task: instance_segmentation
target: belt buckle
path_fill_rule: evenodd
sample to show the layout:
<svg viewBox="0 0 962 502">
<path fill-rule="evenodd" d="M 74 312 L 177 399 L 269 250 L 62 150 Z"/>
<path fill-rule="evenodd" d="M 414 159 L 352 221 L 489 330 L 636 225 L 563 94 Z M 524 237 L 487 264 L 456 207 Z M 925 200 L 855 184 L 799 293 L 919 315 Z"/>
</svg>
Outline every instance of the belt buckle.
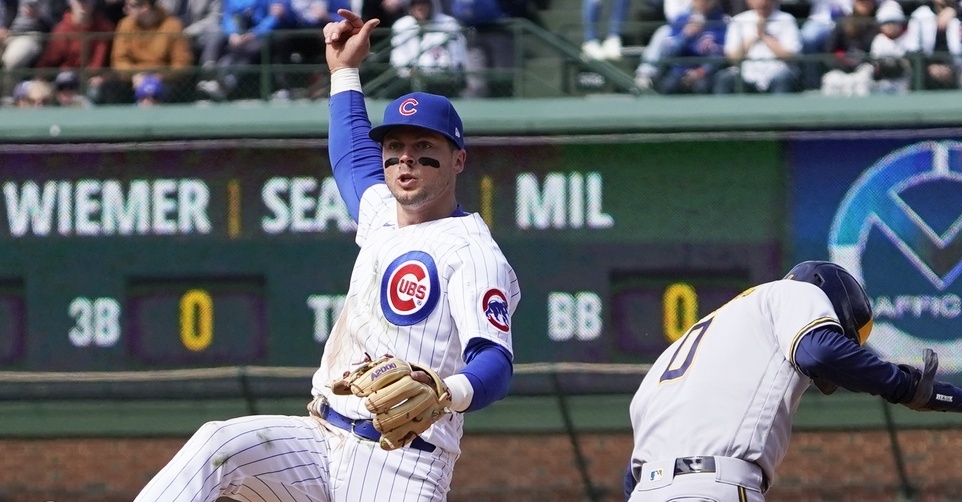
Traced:
<svg viewBox="0 0 962 502">
<path fill-rule="evenodd" d="M 676 458 L 674 470 L 676 475 L 702 473 L 710 473 L 716 471 L 714 458 L 709 456 L 691 456 L 689 457 L 680 457 Z"/>
<path fill-rule="evenodd" d="M 694 457 L 686 457 L 683 461 L 692 473 L 697 473 L 706 472 L 707 466 L 704 460 L 704 457 L 698 456 Z"/>
<path fill-rule="evenodd" d="M 372 441 L 371 439 L 363 436 L 356 432 L 355 428 L 358 423 L 358 420 L 351 420 L 350 425 L 350 433 L 356 438 L 363 441 Z"/>
</svg>

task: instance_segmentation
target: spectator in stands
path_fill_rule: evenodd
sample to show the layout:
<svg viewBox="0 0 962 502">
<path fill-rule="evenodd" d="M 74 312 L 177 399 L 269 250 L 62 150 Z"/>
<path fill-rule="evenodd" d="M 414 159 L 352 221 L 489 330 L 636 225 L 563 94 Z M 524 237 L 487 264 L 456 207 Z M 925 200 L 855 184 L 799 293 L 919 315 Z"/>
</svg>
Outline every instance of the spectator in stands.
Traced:
<svg viewBox="0 0 962 502">
<path fill-rule="evenodd" d="M 44 107 L 53 105 L 53 89 L 50 83 L 40 79 L 34 79 L 21 82 L 15 87 L 14 94 L 14 105 L 18 107 Z"/>
<path fill-rule="evenodd" d="M 603 59 L 614 60 L 622 59 L 622 30 L 630 8 L 630 0 L 610 0 L 606 37 L 602 41 L 598 35 L 598 26 L 601 20 L 602 8 L 602 0 L 583 0 L 582 7 L 582 19 L 583 39 L 582 52 L 583 56 L 589 59 L 599 60 Z"/>
<path fill-rule="evenodd" d="M 681 15 L 691 11 L 692 0 L 661 0 L 653 3 L 663 10 L 663 19 L 668 22 L 654 30 L 648 42 L 643 49 L 639 64 L 635 71 L 635 84 L 642 89 L 653 89 L 656 80 L 661 76 L 661 62 L 662 56 L 661 51 L 664 46 L 665 39 L 671 34 L 673 25 Z M 719 4 L 727 22 L 733 14 L 744 11 L 744 0 L 720 0 Z"/>
<path fill-rule="evenodd" d="M 812 0 L 808 16 L 801 27 L 802 54 L 810 56 L 825 55 L 824 50 L 828 37 L 834 28 L 837 20 L 852 13 L 854 0 Z M 805 89 L 815 89 L 819 87 L 821 75 L 825 70 L 825 61 L 811 58 L 802 61 L 801 65 L 802 75 L 802 83 Z"/>
<path fill-rule="evenodd" d="M 149 74 L 140 80 L 135 90 L 135 98 L 138 106 L 153 106 L 163 101 L 165 88 L 162 80 L 156 75 Z"/>
<path fill-rule="evenodd" d="M 189 39 L 194 58 L 201 67 L 213 67 L 219 55 L 223 41 L 220 31 L 222 12 L 222 0 L 159 0 L 159 5 L 170 14 L 177 17 L 183 25 L 183 32 Z"/>
<path fill-rule="evenodd" d="M 692 5 L 688 12 L 682 15 L 672 24 L 669 36 L 664 41 L 660 56 L 667 59 L 684 58 L 708 58 L 689 63 L 677 60 L 671 61 L 666 73 L 659 83 L 658 90 L 664 94 L 687 93 L 706 94 L 711 92 L 715 72 L 724 64 L 724 38 L 726 30 L 727 17 L 718 0 L 692 0 Z"/>
<path fill-rule="evenodd" d="M 911 52 L 917 51 L 919 47 L 917 39 L 907 30 L 907 21 L 901 6 L 896 0 L 884 0 L 878 7 L 876 14 L 876 21 L 879 27 L 879 33 L 874 37 L 870 50 L 870 56 L 874 59 L 875 69 L 875 77 L 874 92 L 880 94 L 902 94 L 909 91 L 911 83 L 911 63 L 907 56 Z"/>
<path fill-rule="evenodd" d="M 825 95 L 860 96 L 870 94 L 874 78 L 874 68 L 869 58 L 872 41 L 879 31 L 875 19 L 876 0 L 854 0 L 852 13 L 837 20 L 835 27 L 827 40 L 825 52 L 832 55 L 830 70 L 823 75 L 821 81 L 821 92 Z"/>
<path fill-rule="evenodd" d="M 70 0 L 70 9 L 64 13 L 63 18 L 53 29 L 49 40 L 36 66 L 40 68 L 57 68 L 63 70 L 84 70 L 89 88 L 98 89 L 103 79 L 102 71 L 109 66 L 109 55 L 115 26 L 100 13 L 95 0 Z M 76 74 L 71 72 L 74 78 L 78 78 Z"/>
<path fill-rule="evenodd" d="M 292 35 L 290 34 L 278 41 L 285 43 L 290 54 L 298 55 L 290 62 L 324 63 L 324 47 L 323 38 L 318 32 L 327 23 L 341 17 L 329 11 L 327 0 L 290 0 L 290 15 L 283 29 L 298 31 Z"/>
<path fill-rule="evenodd" d="M 290 0 L 290 14 L 285 17 L 281 28 L 285 33 L 273 38 L 272 58 L 275 64 L 287 65 L 292 64 L 322 65 L 326 63 L 325 46 L 320 31 L 326 23 L 344 19 L 336 12 L 340 8 L 357 11 L 356 0 Z M 297 69 L 290 73 L 274 71 L 278 90 L 272 98 L 279 99 L 302 96 L 311 99 L 326 99 L 329 95 L 330 73 L 323 69 L 312 69 L 307 72 Z M 383 40 L 389 37 L 390 26 L 394 20 L 400 17 L 384 12 L 384 17 L 377 16 L 381 21 L 379 28 L 374 31 L 381 36 L 372 35 L 371 40 Z M 380 74 L 385 69 L 375 63 L 362 67 L 362 72 L 366 69 Z M 379 54 L 387 55 L 390 51 L 380 49 L 384 46 L 377 48 Z M 407 0 L 403 0 L 399 5 L 403 14 Z M 374 2 L 367 0 L 359 0 L 364 2 L 364 6 Z M 384 0 L 385 5 L 398 0 Z M 300 88 L 299 83 L 304 84 L 306 88 Z"/>
<path fill-rule="evenodd" d="M 51 27 L 62 19 L 64 15 L 69 9 L 69 0 L 40 0 L 39 9 L 40 7 L 41 17 L 48 21 L 48 22 Z"/>
<path fill-rule="evenodd" d="M 272 58 L 275 63 L 283 65 L 300 64 L 320 65 L 325 63 L 324 44 L 320 31 L 326 23 L 342 19 L 336 12 L 337 8 L 351 8 L 349 0 L 330 1 L 326 0 L 290 0 L 290 11 L 278 28 L 279 33 L 271 38 Z M 313 98 L 327 96 L 329 88 L 329 71 L 311 71 L 307 77 L 307 96 Z M 278 99 L 285 99 L 293 97 L 292 89 L 303 72 L 296 70 L 290 74 L 286 71 L 278 70 L 273 73 L 279 90 L 273 96 Z"/>
<path fill-rule="evenodd" d="M 15 84 L 9 97 L 3 95 L 3 105 L 5 106 L 22 107 L 21 101 L 25 99 L 27 95 L 27 90 L 29 87 L 29 80 L 25 80 Z"/>
<path fill-rule="evenodd" d="M 80 79 L 74 71 L 70 70 L 64 70 L 58 74 L 54 80 L 55 96 L 56 105 L 62 107 L 74 107 L 87 108 L 92 106 L 90 100 L 80 92 Z"/>
<path fill-rule="evenodd" d="M 679 17 L 691 10 L 692 0 L 665 0 L 661 3 L 664 13 L 664 19 L 668 22 L 660 26 L 654 31 L 648 43 L 643 50 L 639 65 L 635 72 L 635 81 L 637 86 L 643 89 L 650 89 L 654 87 L 654 82 L 660 75 L 661 52 L 666 40 L 672 32 L 672 27 Z"/>
<path fill-rule="evenodd" d="M 735 65 L 719 71 L 714 84 L 714 93 L 727 94 L 734 92 L 739 78 L 746 92 L 788 93 L 795 91 L 798 77 L 797 67 L 791 59 L 799 53 L 801 44 L 797 20 L 790 14 L 779 10 L 777 0 L 748 0 L 750 9 L 733 17 L 728 26 L 725 37 L 725 55 Z"/>
<path fill-rule="evenodd" d="M 510 96 L 512 92 L 510 73 L 515 67 L 514 35 L 501 24 L 513 15 L 503 7 L 512 3 L 495 0 L 451 0 L 452 15 L 467 29 L 468 54 L 466 64 L 466 87 L 461 96 L 467 98 L 494 97 Z M 521 11 L 521 7 L 516 3 L 512 10 Z M 515 0 L 522 3 L 528 0 Z"/>
<path fill-rule="evenodd" d="M 637 29 L 632 31 L 636 38 L 638 45 L 645 46 L 649 45 L 654 32 L 659 28 L 663 26 L 666 22 L 670 23 L 665 13 L 666 7 L 666 2 L 662 0 L 642 0 L 639 2 L 635 2 L 634 6 L 630 11 L 629 21 L 637 24 Z"/>
<path fill-rule="evenodd" d="M 931 0 L 931 5 L 922 5 L 911 14 L 908 28 L 912 36 L 917 42 L 924 57 L 923 85 L 925 89 L 953 89 L 959 87 L 959 74 L 962 67 L 962 36 L 956 0 Z"/>
<path fill-rule="evenodd" d="M 8 92 L 12 83 L 12 79 L 16 78 L 10 71 L 32 67 L 43 51 L 46 33 L 50 31 L 50 22 L 41 15 L 39 0 L 20 0 L 18 8 L 8 30 L 0 30 L 0 67 L 5 70 L 4 93 Z"/>
<path fill-rule="evenodd" d="M 128 15 L 117 25 L 110 64 L 116 73 L 103 84 L 104 92 L 98 97 L 104 102 L 113 103 L 134 102 L 133 90 L 149 75 L 159 76 L 167 85 L 183 87 L 186 77 L 185 72 L 193 65 L 193 57 L 181 20 L 169 14 L 153 0 L 127 0 Z"/>
<path fill-rule="evenodd" d="M 238 67 L 260 63 L 265 44 L 269 44 L 272 32 L 284 25 L 286 17 L 290 15 L 290 5 L 288 0 L 225 0 L 222 22 L 222 33 L 227 39 L 227 44 L 217 63 L 217 78 L 199 81 L 197 89 L 210 100 L 221 101 L 227 99 L 238 86 L 240 79 Z"/>
<path fill-rule="evenodd" d="M 455 18 L 441 12 L 440 0 L 409 0 L 409 15 L 400 18 L 392 28 L 392 47 L 390 60 L 399 77 L 397 86 L 388 93 L 391 99 L 415 90 L 456 97 L 464 88 L 464 68 L 467 56 L 467 48 L 461 26 Z"/>
</svg>

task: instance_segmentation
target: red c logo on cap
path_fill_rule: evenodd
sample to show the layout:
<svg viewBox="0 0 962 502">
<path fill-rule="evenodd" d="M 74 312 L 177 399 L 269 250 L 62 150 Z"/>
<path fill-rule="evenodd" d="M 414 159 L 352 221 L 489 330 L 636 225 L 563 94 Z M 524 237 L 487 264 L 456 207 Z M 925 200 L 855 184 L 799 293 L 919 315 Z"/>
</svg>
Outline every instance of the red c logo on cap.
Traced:
<svg viewBox="0 0 962 502">
<path fill-rule="evenodd" d="M 417 112 L 416 105 L 418 105 L 418 101 L 413 98 L 409 98 L 402 102 L 399 106 L 399 113 L 404 116 L 408 116 L 412 115 Z"/>
</svg>

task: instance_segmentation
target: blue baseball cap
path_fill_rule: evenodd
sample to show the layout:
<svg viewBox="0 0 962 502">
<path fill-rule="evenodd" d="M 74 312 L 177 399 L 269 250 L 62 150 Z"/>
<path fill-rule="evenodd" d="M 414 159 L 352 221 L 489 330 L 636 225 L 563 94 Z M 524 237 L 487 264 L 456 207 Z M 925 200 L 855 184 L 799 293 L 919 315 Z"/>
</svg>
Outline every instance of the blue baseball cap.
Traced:
<svg viewBox="0 0 962 502">
<path fill-rule="evenodd" d="M 391 128 L 398 126 L 412 126 L 424 128 L 442 134 L 460 148 L 464 150 L 463 127 L 462 122 L 450 100 L 443 96 L 421 92 L 414 92 L 400 97 L 391 102 L 385 110 L 382 124 L 371 129 L 368 137 L 380 143 Z"/>
<path fill-rule="evenodd" d="M 135 97 L 139 100 L 149 97 L 159 99 L 163 97 L 165 91 L 163 83 L 159 77 L 152 74 L 150 74 L 145 76 L 135 90 Z"/>
</svg>

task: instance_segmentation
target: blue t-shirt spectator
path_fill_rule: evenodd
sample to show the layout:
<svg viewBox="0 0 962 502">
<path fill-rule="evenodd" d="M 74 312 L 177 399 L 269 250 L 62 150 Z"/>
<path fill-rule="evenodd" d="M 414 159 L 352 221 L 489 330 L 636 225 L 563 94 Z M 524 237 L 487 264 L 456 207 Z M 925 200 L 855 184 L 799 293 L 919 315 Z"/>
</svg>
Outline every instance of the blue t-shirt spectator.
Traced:
<svg viewBox="0 0 962 502">
<path fill-rule="evenodd" d="M 241 34 L 249 32 L 260 38 L 277 28 L 283 21 L 283 17 L 278 17 L 271 15 L 270 8 L 272 4 L 284 4 L 286 13 L 290 13 L 289 0 L 226 0 L 224 4 L 224 13 L 222 21 L 222 25 L 225 35 Z"/>
<path fill-rule="evenodd" d="M 663 47 L 662 57 L 712 57 L 712 59 L 694 64 L 673 64 L 671 71 L 676 72 L 682 72 L 695 66 L 701 67 L 708 73 L 714 72 L 724 61 L 724 43 L 727 17 L 716 2 L 716 7 L 706 14 L 690 11 L 677 18 L 671 26 L 671 32 Z M 700 23 L 704 26 L 699 32 L 692 34 L 685 34 L 685 27 L 690 23 Z"/>
<path fill-rule="evenodd" d="M 452 15 L 465 26 L 476 27 L 506 19 L 507 15 L 500 5 L 499 0 L 452 0 L 451 5 Z"/>
</svg>

